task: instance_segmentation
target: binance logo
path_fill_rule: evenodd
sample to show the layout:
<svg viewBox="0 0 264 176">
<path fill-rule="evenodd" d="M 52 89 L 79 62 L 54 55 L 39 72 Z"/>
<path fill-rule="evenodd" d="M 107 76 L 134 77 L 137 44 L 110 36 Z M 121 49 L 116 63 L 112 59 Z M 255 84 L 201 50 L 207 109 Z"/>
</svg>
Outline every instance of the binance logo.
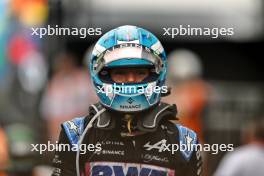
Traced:
<svg viewBox="0 0 264 176">
<path fill-rule="evenodd" d="M 127 99 L 127 102 L 130 104 L 132 104 L 134 101 L 131 97 Z"/>
</svg>

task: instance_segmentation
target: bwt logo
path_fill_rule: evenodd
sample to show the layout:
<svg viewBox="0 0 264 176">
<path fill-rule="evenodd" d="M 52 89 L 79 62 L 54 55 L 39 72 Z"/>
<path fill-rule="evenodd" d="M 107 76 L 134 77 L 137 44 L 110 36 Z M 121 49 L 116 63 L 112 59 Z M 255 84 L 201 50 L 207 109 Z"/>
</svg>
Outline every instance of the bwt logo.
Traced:
<svg viewBox="0 0 264 176">
<path fill-rule="evenodd" d="M 85 175 L 98 176 L 174 176 L 174 170 L 167 168 L 150 165 L 133 163 L 127 163 L 107 162 L 92 162 L 90 163 L 86 163 Z"/>
</svg>

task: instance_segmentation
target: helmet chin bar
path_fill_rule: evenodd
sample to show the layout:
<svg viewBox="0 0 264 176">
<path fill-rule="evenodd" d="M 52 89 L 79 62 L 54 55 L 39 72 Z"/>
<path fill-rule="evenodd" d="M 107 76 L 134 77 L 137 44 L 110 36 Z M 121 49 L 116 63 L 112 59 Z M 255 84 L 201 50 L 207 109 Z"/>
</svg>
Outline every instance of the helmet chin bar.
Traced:
<svg viewBox="0 0 264 176">
<path fill-rule="evenodd" d="M 154 80 L 156 81 L 144 83 L 126 84 L 125 83 L 121 84 L 103 83 L 102 86 L 98 90 L 100 89 L 100 93 L 98 95 L 101 101 L 101 103 L 111 109 L 121 112 L 126 112 L 133 113 L 142 111 L 147 109 L 152 106 L 153 106 L 159 102 L 161 95 L 162 89 L 160 88 L 158 92 L 156 88 L 158 86 L 158 80 Z"/>
</svg>

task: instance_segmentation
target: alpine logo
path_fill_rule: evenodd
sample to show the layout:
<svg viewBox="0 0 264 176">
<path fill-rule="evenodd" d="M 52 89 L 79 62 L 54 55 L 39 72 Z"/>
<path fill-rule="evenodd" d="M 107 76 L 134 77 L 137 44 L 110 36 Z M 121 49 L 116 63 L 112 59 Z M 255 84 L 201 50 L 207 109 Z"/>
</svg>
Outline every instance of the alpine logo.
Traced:
<svg viewBox="0 0 264 176">
<path fill-rule="evenodd" d="M 74 131 L 77 135 L 79 135 L 78 130 L 78 126 L 72 121 L 68 121 L 67 123 L 70 130 Z"/>
<path fill-rule="evenodd" d="M 169 147 L 170 146 L 166 144 L 167 140 L 166 139 L 162 139 L 162 140 L 152 145 L 149 143 L 151 142 L 149 142 L 144 145 L 144 149 L 145 147 L 147 151 L 149 151 L 153 149 L 156 149 L 160 152 L 167 151 L 165 150 L 170 151 Z"/>
<path fill-rule="evenodd" d="M 92 176 L 173 176 L 175 175 L 175 171 L 171 169 L 152 165 L 136 163 L 132 163 L 114 162 L 87 162 L 85 166 L 85 176 L 91 175 Z"/>
</svg>

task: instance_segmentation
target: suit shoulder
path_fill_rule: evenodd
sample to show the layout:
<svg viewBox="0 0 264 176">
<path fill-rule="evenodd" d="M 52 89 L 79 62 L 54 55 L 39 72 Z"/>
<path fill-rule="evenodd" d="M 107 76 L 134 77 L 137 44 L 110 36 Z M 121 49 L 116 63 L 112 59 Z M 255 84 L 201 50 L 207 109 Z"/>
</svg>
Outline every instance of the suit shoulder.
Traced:
<svg viewBox="0 0 264 176">
<path fill-rule="evenodd" d="M 83 132 L 85 127 L 85 117 L 78 117 L 71 120 L 67 121 L 61 124 L 62 128 L 71 144 L 77 144 L 79 139 Z"/>
<path fill-rule="evenodd" d="M 194 149 L 194 147 L 193 146 L 198 144 L 198 138 L 196 132 L 195 132 L 191 129 L 187 127 L 180 124 L 175 124 L 176 130 L 178 131 L 178 135 L 177 139 L 179 144 L 180 145 L 184 147 L 182 148 L 186 150 L 180 150 L 180 151 L 185 159 L 189 161 L 193 153 Z"/>
<path fill-rule="evenodd" d="M 175 124 L 176 128 L 177 129 L 179 133 L 179 137 L 181 138 L 182 137 L 189 136 L 193 138 L 194 140 L 192 141 L 197 142 L 197 136 L 196 132 L 189 128 L 180 124 Z M 182 142 L 184 142 L 183 140 Z"/>
</svg>

